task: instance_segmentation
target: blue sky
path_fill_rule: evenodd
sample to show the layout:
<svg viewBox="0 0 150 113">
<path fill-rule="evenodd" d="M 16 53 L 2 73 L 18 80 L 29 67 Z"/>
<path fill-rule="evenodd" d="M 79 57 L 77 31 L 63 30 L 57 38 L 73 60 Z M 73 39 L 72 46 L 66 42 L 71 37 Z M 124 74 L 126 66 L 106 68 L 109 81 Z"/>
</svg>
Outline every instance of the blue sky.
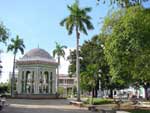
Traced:
<svg viewBox="0 0 150 113">
<path fill-rule="evenodd" d="M 2 21 L 9 30 L 11 35 L 10 36 L 11 38 L 16 36 L 17 33 L 20 37 L 24 39 L 24 42 L 26 46 L 25 52 L 31 49 L 32 48 L 36 48 L 39 44 L 39 47 L 45 49 L 50 52 L 51 50 L 55 48 L 55 43 L 56 41 L 62 44 L 66 45 L 70 48 L 76 47 L 75 46 L 75 35 L 68 36 L 67 32 L 65 28 L 60 26 L 59 23 L 62 19 L 66 17 L 69 13 L 66 7 L 67 4 L 71 4 L 75 0 L 10 0 L 0 0 L 0 21 Z M 85 40 L 90 39 L 93 35 L 98 34 L 100 30 L 100 24 L 99 24 L 101 20 L 99 18 L 105 16 L 108 10 L 108 5 L 101 5 L 97 6 L 95 1 L 93 0 L 81 0 L 80 2 L 80 6 L 82 7 L 89 6 L 93 8 L 92 12 L 88 14 L 93 17 L 92 18 L 92 23 L 94 24 L 95 30 L 91 31 L 89 31 L 89 35 L 87 36 L 81 34 L 81 43 L 82 45 L 84 39 Z"/>
<path fill-rule="evenodd" d="M 75 1 L 73 0 L 0 0 L 0 22 L 3 22 L 5 26 L 9 29 L 10 35 L 10 39 L 15 37 L 19 34 L 20 38 L 23 38 L 26 48 L 25 47 L 25 52 L 29 51 L 30 49 L 39 47 L 51 53 L 52 51 L 55 47 L 55 42 L 59 42 L 61 44 L 68 46 L 68 48 L 75 48 L 75 46 L 76 42 L 74 32 L 73 35 L 68 36 L 68 34 L 65 28 L 60 26 L 59 24 L 62 19 L 69 15 L 69 13 L 66 6 L 73 3 Z M 102 4 L 96 5 L 96 0 L 80 0 L 80 6 L 82 7 L 86 7 L 88 6 L 93 8 L 92 12 L 88 14 L 92 17 L 92 22 L 95 28 L 94 30 L 90 31 L 88 31 L 88 36 L 81 34 L 80 45 L 86 40 L 90 39 L 93 35 L 98 34 L 102 25 L 101 18 L 105 17 L 109 9 L 110 10 L 111 9 L 110 4 L 106 3 L 107 4 Z M 12 53 L 6 53 L 6 48 L 4 45 L 0 45 L 0 49 L 4 49 L 4 53 L 2 54 L 3 76 L 4 80 L 8 79 L 9 72 L 12 70 L 12 61 L 13 57 Z M 67 73 L 67 68 L 69 64 L 67 61 L 62 59 L 62 65 L 60 71 L 63 73 Z M 147 8 L 148 7 L 150 6 L 150 0 L 149 2 L 145 4 Z M 69 50 L 68 49 L 67 52 L 67 56 L 69 52 Z M 1 81 L 3 81 L 3 79 L 0 80 Z"/>
<path fill-rule="evenodd" d="M 69 13 L 66 7 L 67 4 L 71 4 L 75 1 L 73 0 L 0 0 L 0 21 L 2 21 L 9 30 L 10 34 L 10 38 L 15 37 L 18 33 L 19 37 L 24 39 L 24 42 L 26 46 L 25 52 L 33 48 L 39 47 L 45 49 L 50 52 L 55 48 L 55 43 L 56 41 L 62 44 L 66 45 L 70 48 L 76 47 L 75 46 L 75 35 L 68 36 L 67 32 L 65 28 L 60 26 L 59 24 L 62 19 L 66 17 Z M 111 9 L 109 4 L 101 4 L 97 6 L 96 4 L 96 0 L 80 0 L 80 6 L 83 7 L 89 6 L 93 8 L 92 12 L 89 14 L 92 18 L 92 24 L 93 22 L 95 29 L 92 31 L 88 31 L 89 35 L 87 36 L 81 34 L 81 37 L 80 44 L 82 44 L 84 40 L 90 39 L 93 35 L 98 34 L 100 31 L 101 24 L 100 23 L 100 17 L 104 17 L 107 13 L 109 8 L 110 9 Z M 148 6 L 148 2 L 146 5 Z"/>
</svg>

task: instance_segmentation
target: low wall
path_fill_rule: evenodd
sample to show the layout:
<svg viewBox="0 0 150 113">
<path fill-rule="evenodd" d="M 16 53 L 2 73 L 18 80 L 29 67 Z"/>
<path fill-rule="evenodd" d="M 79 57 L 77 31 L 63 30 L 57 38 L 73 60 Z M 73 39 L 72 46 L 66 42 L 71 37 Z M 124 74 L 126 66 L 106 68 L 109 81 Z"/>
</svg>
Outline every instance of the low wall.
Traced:
<svg viewBox="0 0 150 113">
<path fill-rule="evenodd" d="M 60 97 L 58 95 L 54 94 L 18 94 L 17 96 L 16 94 L 14 98 L 21 99 L 57 99 Z"/>
</svg>

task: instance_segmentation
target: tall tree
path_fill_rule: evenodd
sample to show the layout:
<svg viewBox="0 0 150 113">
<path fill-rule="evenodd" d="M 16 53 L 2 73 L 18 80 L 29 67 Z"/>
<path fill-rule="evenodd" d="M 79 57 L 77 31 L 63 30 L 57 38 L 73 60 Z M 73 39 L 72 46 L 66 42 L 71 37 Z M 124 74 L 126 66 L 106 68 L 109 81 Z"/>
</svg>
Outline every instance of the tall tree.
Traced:
<svg viewBox="0 0 150 113">
<path fill-rule="evenodd" d="M 144 9 L 139 6 L 135 6 L 135 7 L 128 8 L 125 13 L 123 10 L 115 13 L 117 14 L 122 14 L 120 13 L 121 11 L 123 15 L 118 18 L 112 26 L 108 24 L 107 28 L 105 25 L 105 30 L 108 30 L 112 32 L 103 32 L 106 36 L 105 43 L 105 53 L 108 63 L 110 66 L 110 73 L 113 77 L 113 79 L 115 79 L 123 84 L 133 83 L 135 81 L 139 81 L 145 83 L 149 81 L 150 79 L 150 54 L 150 37 L 149 39 L 150 33 L 150 10 L 148 10 Z M 112 15 L 109 20 L 108 18 L 106 23 L 111 23 L 117 18 L 112 18 L 111 19 Z"/>
<path fill-rule="evenodd" d="M 9 36 L 8 31 L 2 23 L 0 23 L 0 42 L 1 42 L 6 44 L 6 40 L 7 40 Z"/>
<path fill-rule="evenodd" d="M 68 10 L 70 11 L 70 15 L 64 19 L 60 22 L 60 25 L 63 26 L 65 25 L 67 30 L 68 30 L 68 33 L 70 36 L 75 28 L 76 36 L 76 68 L 77 84 L 77 101 L 80 101 L 80 70 L 79 65 L 80 67 L 79 62 L 79 44 L 80 32 L 82 32 L 87 35 L 88 33 L 87 34 L 87 29 L 90 30 L 90 29 L 94 29 L 94 28 L 91 22 L 90 23 L 91 18 L 87 13 L 91 11 L 91 8 L 87 7 L 85 8 L 81 8 L 80 9 L 79 4 L 77 0 L 73 5 L 69 6 L 67 6 Z"/>
<path fill-rule="evenodd" d="M 83 58 L 80 60 L 81 64 L 80 66 L 81 78 L 81 83 L 80 85 L 82 90 L 84 91 L 93 92 L 92 95 L 95 97 L 97 97 L 97 92 L 99 88 L 99 81 L 101 81 L 101 86 L 102 90 L 105 89 L 109 89 L 111 88 L 109 83 L 111 82 L 107 79 L 110 78 L 109 73 L 109 67 L 105 59 L 104 52 L 104 46 L 102 41 L 100 37 L 102 36 L 94 35 L 91 40 L 85 41 L 81 47 L 80 52 L 79 50 L 80 54 L 79 56 Z M 75 67 L 75 63 L 74 58 L 75 60 L 76 51 L 74 50 L 72 51 L 70 51 L 70 55 L 68 57 L 69 63 L 70 61 L 69 70 L 69 75 L 73 75 L 74 74 L 76 69 Z M 95 83 L 96 85 L 91 85 L 95 87 L 94 88 L 90 86 L 93 81 L 97 81 Z M 89 73 L 93 72 L 94 69 L 94 71 L 95 73 L 91 75 Z M 93 70 L 90 71 L 89 69 L 93 69 Z M 88 79 L 89 78 L 91 78 L 92 76 L 92 79 Z M 97 68 L 93 68 L 93 66 L 95 67 Z M 86 77 L 87 79 L 85 79 Z"/>
<path fill-rule="evenodd" d="M 59 72 L 60 58 L 61 57 L 65 58 L 63 57 L 65 57 L 65 53 L 64 49 L 65 49 L 68 47 L 64 45 L 60 45 L 60 44 L 56 42 L 56 47 L 53 51 L 53 57 L 57 56 L 58 60 L 57 74 L 57 78 L 56 81 L 57 79 L 56 84 L 56 91 L 58 91 L 59 81 L 58 82 Z"/>
<path fill-rule="evenodd" d="M 15 62 L 16 58 L 16 54 L 17 54 L 19 50 L 21 53 L 22 54 L 24 54 L 24 50 L 25 46 L 22 38 L 21 40 L 18 35 L 17 35 L 15 39 L 11 39 L 11 44 L 9 44 L 7 49 L 8 53 L 10 51 L 12 51 L 14 55 L 13 64 L 13 69 L 11 81 L 11 94 L 13 98 L 14 94 L 14 90 L 15 76 L 15 68 L 16 64 L 15 66 L 16 60 Z"/>
</svg>

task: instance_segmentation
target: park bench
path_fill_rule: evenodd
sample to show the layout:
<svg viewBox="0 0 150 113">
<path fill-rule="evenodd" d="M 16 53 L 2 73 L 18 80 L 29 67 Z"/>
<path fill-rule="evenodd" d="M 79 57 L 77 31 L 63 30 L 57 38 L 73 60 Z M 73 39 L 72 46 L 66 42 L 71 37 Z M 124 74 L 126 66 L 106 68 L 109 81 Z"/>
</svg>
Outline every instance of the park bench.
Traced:
<svg viewBox="0 0 150 113">
<path fill-rule="evenodd" d="M 78 106 L 79 107 L 83 107 L 83 102 L 73 101 L 68 102 L 72 105 Z"/>
<path fill-rule="evenodd" d="M 114 103 L 117 105 L 116 108 L 117 109 L 119 110 L 120 108 L 122 103 L 127 102 L 129 101 L 127 97 L 115 97 L 114 99 Z"/>
<path fill-rule="evenodd" d="M 114 101 L 116 104 L 121 103 L 128 102 L 129 101 L 127 97 L 116 97 L 115 96 Z"/>
</svg>

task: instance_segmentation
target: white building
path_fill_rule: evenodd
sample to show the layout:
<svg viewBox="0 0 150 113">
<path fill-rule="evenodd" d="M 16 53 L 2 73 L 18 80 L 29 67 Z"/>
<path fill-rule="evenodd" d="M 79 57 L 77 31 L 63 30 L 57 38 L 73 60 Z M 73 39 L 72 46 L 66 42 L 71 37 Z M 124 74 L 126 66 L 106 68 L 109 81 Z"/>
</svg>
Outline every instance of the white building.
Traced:
<svg viewBox="0 0 150 113">
<path fill-rule="evenodd" d="M 23 57 L 16 62 L 16 66 L 18 70 L 17 83 L 16 87 L 17 95 L 34 95 L 45 94 L 43 95 L 50 94 L 55 94 L 56 92 L 56 79 L 57 79 L 56 75 L 56 71 L 58 64 L 50 55 L 49 53 L 44 50 L 39 48 L 35 48 L 26 53 Z"/>
<path fill-rule="evenodd" d="M 72 94 L 73 90 L 73 88 L 75 88 L 77 84 L 77 77 L 74 76 L 70 77 L 68 75 L 64 74 L 60 74 L 59 77 L 59 83 L 58 81 L 59 85 L 59 88 L 63 88 L 64 90 L 64 92 L 63 92 L 65 96 L 67 95 L 71 95 Z M 69 94 L 70 92 L 71 94 Z"/>
</svg>

